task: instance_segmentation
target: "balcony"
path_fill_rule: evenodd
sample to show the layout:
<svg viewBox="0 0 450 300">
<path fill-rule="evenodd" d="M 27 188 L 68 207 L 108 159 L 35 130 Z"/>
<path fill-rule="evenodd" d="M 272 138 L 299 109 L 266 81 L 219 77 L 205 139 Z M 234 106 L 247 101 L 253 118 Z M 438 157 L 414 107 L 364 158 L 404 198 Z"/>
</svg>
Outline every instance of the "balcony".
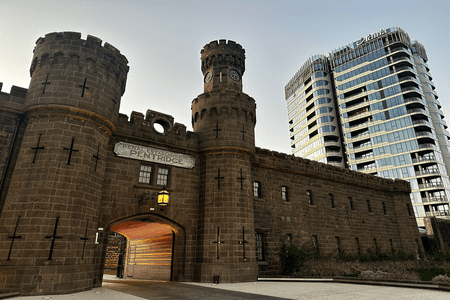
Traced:
<svg viewBox="0 0 450 300">
<path fill-rule="evenodd" d="M 431 127 L 431 126 L 430 122 L 429 122 L 425 120 L 416 120 L 412 122 L 414 126 L 415 125 L 426 125 L 430 127 Z"/>
<path fill-rule="evenodd" d="M 370 170 L 376 168 L 376 164 L 374 162 L 373 164 L 362 166 L 364 167 L 357 168 L 357 171 L 363 171 Z"/>
<path fill-rule="evenodd" d="M 421 90 L 420 92 L 419 88 L 415 87 L 404 87 L 406 88 L 401 88 L 402 93 L 407 93 L 405 92 L 413 91 L 418 93 L 421 94 Z"/>
<path fill-rule="evenodd" d="M 416 134 L 416 137 L 429 137 L 433 139 L 435 139 L 435 137 L 432 133 L 425 131 L 422 131 L 414 133 Z"/>
<path fill-rule="evenodd" d="M 372 144 L 371 142 L 367 142 L 365 143 L 364 143 L 353 148 L 353 151 L 358 151 L 358 152 L 364 149 L 370 149 L 372 148 Z M 351 148 L 350 150 L 352 150 Z"/>
<path fill-rule="evenodd" d="M 353 136 L 350 138 L 352 142 L 357 142 L 361 140 L 369 138 L 367 136 L 369 135 L 369 131 L 367 131 L 369 130 L 365 131 L 354 136 Z"/>
<path fill-rule="evenodd" d="M 429 183 L 419 184 L 419 189 L 437 188 L 444 187 L 443 183 L 433 182 Z"/>
<path fill-rule="evenodd" d="M 400 73 L 398 72 L 407 71 L 405 70 L 410 71 L 416 74 L 416 73 L 413 68 L 408 66 L 404 66 L 404 67 L 395 68 L 395 72 Z"/>
<path fill-rule="evenodd" d="M 404 103 L 418 102 L 422 104 L 426 105 L 426 104 L 425 100 L 422 99 L 418 97 L 412 97 L 410 98 L 406 98 L 404 99 Z"/>
<path fill-rule="evenodd" d="M 386 51 L 386 55 L 389 54 L 391 54 L 395 52 L 402 51 L 409 53 L 407 52 L 409 51 L 405 48 L 401 47 L 398 47 L 394 48 L 390 50 Z"/>
<path fill-rule="evenodd" d="M 412 161 L 413 163 L 428 162 L 432 161 L 436 161 L 435 157 L 433 156 L 425 156 L 421 157 L 413 158 Z"/>
<path fill-rule="evenodd" d="M 436 211 L 432 212 L 425 212 L 426 216 L 448 216 L 450 215 L 448 211 Z"/>
<path fill-rule="evenodd" d="M 438 147 L 437 149 L 436 145 L 429 143 L 425 143 L 427 144 L 419 144 L 419 149 L 429 149 L 438 150 Z"/>
<path fill-rule="evenodd" d="M 440 173 L 439 169 L 425 169 L 417 171 L 415 173 L 416 176 L 431 175 L 439 175 Z"/>
<path fill-rule="evenodd" d="M 363 117 L 371 116 L 372 114 L 372 112 L 368 110 L 369 111 L 364 111 L 356 113 L 358 114 L 353 115 L 348 118 L 349 122 L 356 120 Z"/>
<path fill-rule="evenodd" d="M 411 76 L 405 76 L 407 77 L 403 77 L 399 78 L 399 82 L 409 81 L 413 81 L 417 83 L 418 83 L 418 81 L 415 77 Z"/>
<path fill-rule="evenodd" d="M 391 64 L 401 61 L 407 61 L 413 64 L 414 64 L 409 57 L 405 56 L 401 56 L 403 57 L 399 57 L 394 59 L 390 61 L 389 60 L 389 64 Z"/>
</svg>

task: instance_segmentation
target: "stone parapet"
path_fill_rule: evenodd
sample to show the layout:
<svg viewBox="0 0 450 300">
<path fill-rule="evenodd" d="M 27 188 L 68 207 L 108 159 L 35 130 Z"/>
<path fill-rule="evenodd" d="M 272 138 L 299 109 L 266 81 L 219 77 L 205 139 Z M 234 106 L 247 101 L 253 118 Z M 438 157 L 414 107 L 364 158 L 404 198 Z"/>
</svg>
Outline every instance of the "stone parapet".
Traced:
<svg viewBox="0 0 450 300">
<path fill-rule="evenodd" d="M 395 192 L 401 192 L 409 194 L 411 191 L 410 184 L 406 181 L 398 179 L 387 179 L 371 175 L 318 162 L 286 154 L 259 148 L 256 148 L 256 155 L 253 164 L 263 167 L 280 170 L 289 173 L 309 176 L 314 178 L 330 180 L 338 183 L 349 184 L 356 186 L 379 190 Z"/>
</svg>

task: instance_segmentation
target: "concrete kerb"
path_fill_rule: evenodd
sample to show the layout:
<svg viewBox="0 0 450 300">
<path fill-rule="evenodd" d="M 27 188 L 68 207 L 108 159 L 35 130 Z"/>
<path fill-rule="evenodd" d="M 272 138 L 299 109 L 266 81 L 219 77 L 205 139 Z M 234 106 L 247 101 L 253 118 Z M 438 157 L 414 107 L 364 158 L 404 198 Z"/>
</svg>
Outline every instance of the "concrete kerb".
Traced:
<svg viewBox="0 0 450 300">
<path fill-rule="evenodd" d="M 363 279 L 340 277 L 335 277 L 331 278 L 258 278 L 257 281 L 274 282 L 328 282 L 345 283 L 356 284 L 377 285 L 384 286 L 401 287 L 436 290 L 450 291 L 450 284 L 438 284 L 430 282 L 418 281 L 396 280 L 390 280 L 388 281 L 380 279 Z"/>
</svg>

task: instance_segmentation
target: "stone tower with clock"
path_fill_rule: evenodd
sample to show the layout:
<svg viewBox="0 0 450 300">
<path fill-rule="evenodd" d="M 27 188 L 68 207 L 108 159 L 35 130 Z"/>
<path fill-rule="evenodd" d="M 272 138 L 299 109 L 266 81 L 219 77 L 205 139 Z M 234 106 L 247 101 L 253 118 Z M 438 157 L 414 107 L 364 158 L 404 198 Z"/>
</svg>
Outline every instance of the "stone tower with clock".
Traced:
<svg viewBox="0 0 450 300">
<path fill-rule="evenodd" d="M 200 169 L 200 182 L 199 225 L 197 230 L 196 279 L 202 281 L 218 274 L 224 282 L 235 282 L 255 280 L 258 273 L 258 267 L 254 253 L 255 247 L 253 201 L 253 181 L 251 173 L 251 160 L 255 153 L 254 130 L 256 122 L 256 104 L 254 99 L 242 92 L 242 76 L 245 70 L 245 50 L 238 44 L 232 41 L 218 40 L 205 45 L 201 52 L 201 68 L 204 75 L 204 93 L 192 101 L 192 119 L 194 131 L 199 135 Z"/>
</svg>

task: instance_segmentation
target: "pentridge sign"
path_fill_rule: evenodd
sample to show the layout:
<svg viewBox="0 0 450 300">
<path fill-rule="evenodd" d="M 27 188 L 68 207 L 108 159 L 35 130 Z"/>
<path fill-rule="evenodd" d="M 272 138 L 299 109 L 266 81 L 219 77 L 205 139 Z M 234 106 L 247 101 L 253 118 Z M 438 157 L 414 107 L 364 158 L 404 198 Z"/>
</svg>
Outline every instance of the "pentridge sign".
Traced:
<svg viewBox="0 0 450 300">
<path fill-rule="evenodd" d="M 157 163 L 165 164 L 183 168 L 187 168 L 192 169 L 195 164 L 195 160 L 193 156 L 177 153 L 172 152 L 154 148 L 137 145 L 120 141 L 115 145 L 114 152 L 117 156 L 124 157 L 132 159 L 141 160 Z"/>
</svg>

